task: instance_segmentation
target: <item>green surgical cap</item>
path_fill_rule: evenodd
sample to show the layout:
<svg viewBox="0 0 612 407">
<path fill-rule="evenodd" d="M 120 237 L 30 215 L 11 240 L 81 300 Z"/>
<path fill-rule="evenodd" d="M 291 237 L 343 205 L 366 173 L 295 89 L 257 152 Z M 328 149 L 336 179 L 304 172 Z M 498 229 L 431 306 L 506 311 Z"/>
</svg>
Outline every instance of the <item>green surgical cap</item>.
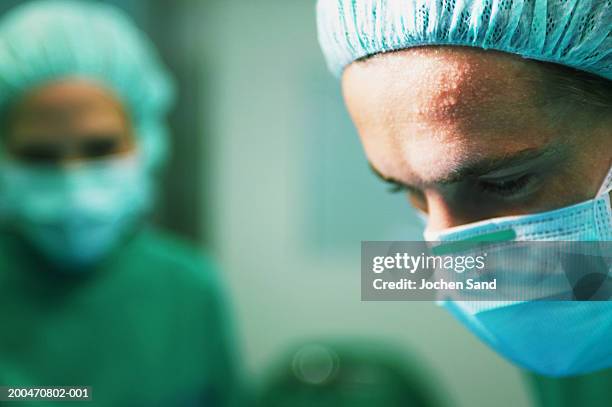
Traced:
<svg viewBox="0 0 612 407">
<path fill-rule="evenodd" d="M 0 19 L 0 109 L 5 109 L 26 91 L 48 82 L 73 77 L 88 79 L 106 86 L 120 98 L 132 120 L 147 167 L 154 168 L 163 162 L 167 153 L 167 138 L 166 115 L 173 102 L 174 90 L 172 78 L 162 64 L 151 42 L 131 21 L 123 12 L 116 8 L 108 5 L 78 1 L 34 1 L 11 10 Z"/>
<path fill-rule="evenodd" d="M 357 59 L 375 54 L 425 45 L 449 45 L 468 46 L 501 51 L 532 59 L 557 63 L 612 79 L 612 0 L 319 0 L 317 4 L 319 40 L 329 67 L 335 75 L 340 76 L 344 68 Z"/>
</svg>

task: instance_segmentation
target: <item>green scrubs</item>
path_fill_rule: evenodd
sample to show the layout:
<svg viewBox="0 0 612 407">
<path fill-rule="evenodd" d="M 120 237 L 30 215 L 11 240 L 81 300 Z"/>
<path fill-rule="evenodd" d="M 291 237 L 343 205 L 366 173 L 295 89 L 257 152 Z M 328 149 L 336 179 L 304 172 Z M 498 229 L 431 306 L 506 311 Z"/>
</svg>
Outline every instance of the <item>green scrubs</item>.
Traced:
<svg viewBox="0 0 612 407">
<path fill-rule="evenodd" d="M 582 376 L 563 378 L 550 378 L 533 374 L 528 374 L 528 379 L 531 386 L 535 401 L 535 406 L 548 407 L 600 407 L 612 405 L 612 369 L 608 369 L 600 372 Z"/>
<path fill-rule="evenodd" d="M 92 386 L 92 402 L 23 401 L 0 404 L 20 406 L 189 406 L 225 406 L 233 403 L 238 391 L 231 337 L 228 332 L 226 308 L 217 280 L 216 272 L 211 262 L 183 244 L 152 230 L 143 230 L 129 240 L 117 251 L 95 269 L 71 274 L 53 272 L 15 238 L 4 235 L 0 239 L 0 386 Z"/>
<path fill-rule="evenodd" d="M 417 360 L 393 349 L 389 344 L 370 339 L 334 339 L 314 341 L 298 347 L 286 353 L 272 369 L 260 390 L 257 400 L 257 407 L 430 407 L 436 407 L 449 405 L 445 391 L 438 388 L 436 378 Z"/>
</svg>

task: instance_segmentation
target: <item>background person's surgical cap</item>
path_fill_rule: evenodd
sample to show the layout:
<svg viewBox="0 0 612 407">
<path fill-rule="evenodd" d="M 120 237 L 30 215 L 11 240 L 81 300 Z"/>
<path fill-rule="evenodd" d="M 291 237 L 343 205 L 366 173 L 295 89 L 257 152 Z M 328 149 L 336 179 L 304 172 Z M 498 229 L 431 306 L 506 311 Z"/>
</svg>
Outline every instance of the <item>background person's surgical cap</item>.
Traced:
<svg viewBox="0 0 612 407">
<path fill-rule="evenodd" d="M 107 87 L 119 97 L 131 119 L 135 129 L 136 136 L 148 167 L 153 168 L 162 163 L 167 153 L 167 138 L 166 115 L 173 101 L 174 91 L 172 79 L 161 62 L 152 44 L 121 10 L 108 5 L 76 1 L 39 1 L 26 4 L 11 10 L 0 19 L 0 109 L 5 110 L 23 93 L 45 83 L 73 77 L 88 79 Z"/>
<path fill-rule="evenodd" d="M 385 52 L 427 45 L 456 45 L 498 50 L 532 59 L 557 63 L 612 79 L 612 0 L 319 0 L 317 4 L 319 40 L 329 67 L 336 76 L 340 76 L 347 65 L 360 58 Z"/>
</svg>

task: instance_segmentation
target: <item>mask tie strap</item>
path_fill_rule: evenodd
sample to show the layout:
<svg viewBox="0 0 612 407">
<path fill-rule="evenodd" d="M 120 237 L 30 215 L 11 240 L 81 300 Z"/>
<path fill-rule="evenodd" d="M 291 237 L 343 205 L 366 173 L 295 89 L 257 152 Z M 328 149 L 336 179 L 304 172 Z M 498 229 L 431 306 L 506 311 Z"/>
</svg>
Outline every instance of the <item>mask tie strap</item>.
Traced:
<svg viewBox="0 0 612 407">
<path fill-rule="evenodd" d="M 607 207 L 608 211 L 608 215 L 612 223 L 612 167 L 610 167 L 610 170 L 604 179 L 604 181 L 596 197 L 604 197 L 608 204 Z M 604 195 L 608 194 L 608 196 Z"/>
<path fill-rule="evenodd" d="M 599 197 L 611 191 L 612 189 L 612 167 L 611 167 L 608 173 L 604 179 L 604 180 L 600 189 L 596 196 L 597 197 Z"/>
<path fill-rule="evenodd" d="M 603 199 L 604 203 L 597 212 L 596 217 L 596 223 L 601 230 L 603 230 L 602 234 L 605 241 L 612 241 L 612 167 L 611 167 L 595 199 Z"/>
</svg>

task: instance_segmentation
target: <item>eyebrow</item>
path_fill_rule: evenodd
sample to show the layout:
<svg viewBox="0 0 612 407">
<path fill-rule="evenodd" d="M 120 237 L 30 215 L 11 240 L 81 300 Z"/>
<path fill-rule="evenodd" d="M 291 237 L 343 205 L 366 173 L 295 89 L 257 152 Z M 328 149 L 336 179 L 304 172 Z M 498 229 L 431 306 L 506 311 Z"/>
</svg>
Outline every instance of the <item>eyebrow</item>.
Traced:
<svg viewBox="0 0 612 407">
<path fill-rule="evenodd" d="M 565 157 L 565 149 L 559 145 L 555 144 L 538 149 L 526 149 L 517 152 L 496 157 L 488 157 L 473 161 L 469 161 L 453 169 L 447 174 L 439 178 L 424 183 L 414 184 L 406 183 L 384 175 L 370 162 L 369 165 L 373 173 L 384 182 L 404 187 L 410 190 L 417 190 L 424 185 L 446 185 L 460 182 L 468 178 L 483 177 L 502 170 L 516 170 L 523 166 L 532 167 L 552 161 L 556 161 Z"/>
</svg>

